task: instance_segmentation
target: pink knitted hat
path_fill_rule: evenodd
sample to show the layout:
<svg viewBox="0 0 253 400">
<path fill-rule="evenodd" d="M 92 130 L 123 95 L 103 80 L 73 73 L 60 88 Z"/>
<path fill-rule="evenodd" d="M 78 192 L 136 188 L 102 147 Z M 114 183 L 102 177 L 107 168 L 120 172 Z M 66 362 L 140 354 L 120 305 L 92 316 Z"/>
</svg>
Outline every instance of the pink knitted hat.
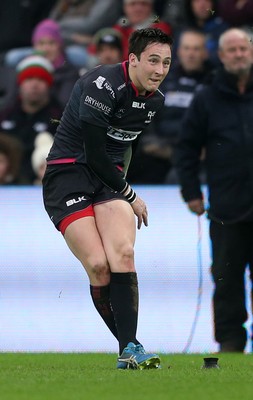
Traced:
<svg viewBox="0 0 253 400">
<path fill-rule="evenodd" d="M 33 32 L 32 37 L 32 42 L 34 45 L 37 41 L 46 36 L 52 38 L 56 41 L 60 43 L 62 46 L 63 42 L 63 41 L 58 23 L 51 19 L 44 19 L 38 24 L 36 26 Z"/>
</svg>

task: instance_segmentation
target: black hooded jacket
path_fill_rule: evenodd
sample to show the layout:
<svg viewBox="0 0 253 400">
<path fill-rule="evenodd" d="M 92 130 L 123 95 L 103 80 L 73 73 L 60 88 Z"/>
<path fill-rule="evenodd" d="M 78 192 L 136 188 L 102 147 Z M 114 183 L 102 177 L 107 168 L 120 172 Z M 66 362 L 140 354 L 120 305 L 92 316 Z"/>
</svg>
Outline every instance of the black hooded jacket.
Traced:
<svg viewBox="0 0 253 400">
<path fill-rule="evenodd" d="M 202 149 L 205 148 L 207 181 L 209 192 L 210 217 L 229 222 L 253 220 L 253 73 L 251 76 L 244 94 L 238 93 L 236 77 L 221 68 L 216 74 L 211 85 L 198 92 L 186 113 L 183 123 L 176 155 L 176 161 L 183 197 L 186 202 L 202 197 L 201 186 L 198 176 L 199 168 L 199 159 Z"/>
</svg>

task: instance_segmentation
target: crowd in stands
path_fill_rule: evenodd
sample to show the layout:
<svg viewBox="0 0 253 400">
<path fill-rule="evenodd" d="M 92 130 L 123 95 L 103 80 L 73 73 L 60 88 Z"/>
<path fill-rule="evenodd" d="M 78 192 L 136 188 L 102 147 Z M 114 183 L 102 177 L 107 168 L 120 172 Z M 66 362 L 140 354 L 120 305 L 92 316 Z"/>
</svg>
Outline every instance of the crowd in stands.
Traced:
<svg viewBox="0 0 253 400">
<path fill-rule="evenodd" d="M 172 68 L 161 87 L 165 97 L 165 105 L 141 139 L 129 170 L 129 182 L 136 184 L 158 184 L 177 183 L 177 177 L 173 165 L 173 156 L 183 116 L 195 93 L 204 85 L 208 85 L 220 62 L 217 55 L 219 36 L 230 27 L 239 27 L 251 32 L 253 24 L 253 0 L 25 0 L 1 0 L 0 5 L 0 185 L 21 184 L 40 184 L 46 157 L 52 142 L 57 125 L 76 80 L 88 70 L 99 64 L 115 64 L 128 58 L 128 38 L 135 29 L 151 26 L 160 28 L 173 37 Z"/>
</svg>

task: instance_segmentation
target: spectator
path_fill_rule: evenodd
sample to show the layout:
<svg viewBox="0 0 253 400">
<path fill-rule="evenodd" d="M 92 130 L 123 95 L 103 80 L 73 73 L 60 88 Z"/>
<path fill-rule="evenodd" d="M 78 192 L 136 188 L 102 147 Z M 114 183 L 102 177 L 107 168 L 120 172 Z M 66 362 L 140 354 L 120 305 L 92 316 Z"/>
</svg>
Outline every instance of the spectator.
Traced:
<svg viewBox="0 0 253 400">
<path fill-rule="evenodd" d="M 95 46 L 90 50 L 95 53 L 96 63 L 101 65 L 108 64 L 115 64 L 123 61 L 123 55 L 122 38 L 120 32 L 112 28 L 105 28 L 98 31 L 93 40 Z"/>
<path fill-rule="evenodd" d="M 178 43 L 178 38 L 182 30 L 190 28 L 198 29 L 206 35 L 206 46 L 208 53 L 208 57 L 215 67 L 220 64 L 220 61 L 217 54 L 219 36 L 228 28 L 228 24 L 223 21 L 217 14 L 217 0 L 185 0 L 185 14 L 186 18 L 185 22 L 185 26 L 180 28 L 175 32 L 174 49 L 173 55 L 176 54 L 176 51 Z"/>
<path fill-rule="evenodd" d="M 1 0 L 0 5 L 0 52 L 2 61 L 6 51 L 15 48 L 19 48 L 27 46 L 30 47 L 31 37 L 33 29 L 42 19 L 47 18 L 56 0 L 28 0 L 24 1 L 16 0 Z"/>
<path fill-rule="evenodd" d="M 78 67 L 84 67 L 90 64 L 86 48 L 92 41 L 93 36 L 98 30 L 108 26 L 112 26 L 116 22 L 120 15 L 121 9 L 121 5 L 119 1 L 111 0 L 58 0 L 55 6 L 50 13 L 50 17 L 59 23 L 64 42 L 68 47 L 68 55 L 70 60 Z"/>
<path fill-rule="evenodd" d="M 164 21 L 170 23 L 171 26 L 174 33 L 175 32 L 185 28 L 186 24 L 186 11 L 184 5 L 185 0 L 174 0 L 173 2 L 170 0 L 166 0 L 164 6 L 162 17 Z"/>
<path fill-rule="evenodd" d="M 9 65 L 9 71 L 13 71 L 13 67 L 25 57 L 34 54 L 35 52 L 41 54 L 49 60 L 54 65 L 54 79 L 52 87 L 52 92 L 55 97 L 63 107 L 66 105 L 73 87 L 76 81 L 79 77 L 79 69 L 69 62 L 67 54 L 66 54 L 59 26 L 54 20 L 49 19 L 45 19 L 35 26 L 31 39 L 33 47 L 20 49 L 15 49 L 8 52 L 5 59 L 6 63 L 6 68 L 7 70 Z"/>
<path fill-rule="evenodd" d="M 47 165 L 46 159 L 53 143 L 53 135 L 52 135 L 48 132 L 40 132 L 36 137 L 34 143 L 34 150 L 32 154 L 31 159 L 33 170 L 36 176 L 36 180 L 35 178 L 34 183 L 36 185 L 41 185 L 42 183 L 42 179 L 44 175 L 46 169 L 46 165 Z"/>
<path fill-rule="evenodd" d="M 210 66 L 207 62 L 207 52 L 205 46 L 205 35 L 199 31 L 187 30 L 180 35 L 178 51 L 178 63 L 174 69 L 166 78 L 162 84 L 161 89 L 165 96 L 165 103 L 163 108 L 155 117 L 154 122 L 150 126 L 149 133 L 144 135 L 140 140 L 135 156 L 128 173 L 129 179 L 131 183 L 140 184 L 154 184 L 177 183 L 177 177 L 173 166 L 174 150 L 177 143 L 183 117 L 196 91 L 200 90 L 210 71 Z"/>
<path fill-rule="evenodd" d="M 7 134 L 1 131 L 0 136 L 0 185 L 4 185 L 17 184 L 21 183 L 20 176 L 19 178 L 20 173 L 20 169 L 22 154 L 22 147 L 20 142 L 15 138 L 11 137 Z"/>
<path fill-rule="evenodd" d="M 34 148 L 34 140 L 38 133 L 46 130 L 53 134 L 56 129 L 56 124 L 51 122 L 52 120 L 59 120 L 62 114 L 62 108 L 56 100 L 52 98 L 50 91 L 53 81 L 53 66 L 47 59 L 41 56 L 29 56 L 20 62 L 17 67 L 17 78 L 19 90 L 19 95 L 15 104 L 3 110 L 0 114 L 0 129 L 20 140 L 24 148 L 24 155 L 21 168 L 22 175 L 28 184 L 33 182 L 35 178 L 31 163 L 31 155 Z"/>
<path fill-rule="evenodd" d="M 54 20 L 46 19 L 39 23 L 35 28 L 32 38 L 33 46 L 35 50 L 43 54 L 54 66 L 54 78 L 52 88 L 52 93 L 62 106 L 63 107 L 65 106 L 69 98 L 74 85 L 79 77 L 79 72 L 77 68 L 69 62 L 65 53 L 63 41 L 58 24 Z"/>
<path fill-rule="evenodd" d="M 221 18 L 231 26 L 237 27 L 252 28 L 253 18 L 253 0 L 223 0 L 218 2 L 218 13 Z"/>
<path fill-rule="evenodd" d="M 247 319 L 247 312 L 245 302 L 245 283 L 244 279 L 246 266 L 249 265 L 252 281 L 253 265 L 252 253 L 253 245 L 253 166 L 252 162 L 253 152 L 253 98 L 252 49 L 248 34 L 241 29 L 228 29 L 219 39 L 219 56 L 223 65 L 215 75 L 213 83 L 197 93 L 186 113 L 182 126 L 178 148 L 177 164 L 183 198 L 192 212 L 197 215 L 203 214 L 205 210 L 204 201 L 198 174 L 199 161 L 202 148 L 206 147 L 206 162 L 209 203 L 208 215 L 210 219 L 210 234 L 212 249 L 212 265 L 211 270 L 214 283 L 214 291 L 213 298 L 215 337 L 221 352 L 244 352 L 248 335 L 244 325 Z"/>
<path fill-rule="evenodd" d="M 152 27 L 159 28 L 171 36 L 172 31 L 170 25 L 162 21 L 158 21 L 154 11 L 153 0 L 123 0 L 123 5 L 124 17 L 119 20 L 113 27 L 119 31 L 122 35 L 123 57 L 124 59 L 128 59 L 128 42 L 130 34 L 135 30 L 148 27 Z"/>
</svg>

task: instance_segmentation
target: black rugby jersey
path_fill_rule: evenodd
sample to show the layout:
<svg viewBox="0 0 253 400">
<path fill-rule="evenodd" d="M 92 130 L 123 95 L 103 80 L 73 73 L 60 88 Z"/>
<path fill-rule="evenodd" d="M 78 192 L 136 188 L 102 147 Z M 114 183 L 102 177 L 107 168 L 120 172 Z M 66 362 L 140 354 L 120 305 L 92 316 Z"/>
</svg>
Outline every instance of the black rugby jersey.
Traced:
<svg viewBox="0 0 253 400">
<path fill-rule="evenodd" d="M 88 72 L 77 81 L 74 87 L 69 101 L 66 107 L 57 130 L 53 146 L 47 160 L 67 158 L 74 158 L 77 162 L 86 163 L 83 140 L 83 132 L 81 135 L 81 121 L 87 122 L 94 125 L 106 128 L 107 138 L 107 151 L 114 163 L 124 162 L 122 157 L 126 150 L 143 130 L 151 121 L 164 102 L 164 95 L 158 90 L 145 96 L 139 96 L 137 90 L 128 77 L 128 61 L 121 64 L 99 66 Z"/>
<path fill-rule="evenodd" d="M 112 163 L 125 171 L 127 170 L 129 161 L 125 162 L 125 157 L 134 140 L 140 135 L 144 128 L 148 126 L 155 115 L 160 109 L 164 102 L 164 96 L 159 90 L 149 93 L 145 96 L 140 96 L 136 88 L 129 78 L 128 71 L 128 62 L 123 62 L 122 64 L 98 66 L 85 74 L 76 82 L 69 100 L 66 106 L 55 136 L 53 145 L 47 159 L 49 163 L 60 163 L 69 162 L 86 163 L 85 146 L 85 123 L 105 129 L 106 141 L 106 152 Z M 94 148 L 94 157 L 96 157 L 96 152 Z"/>
</svg>

